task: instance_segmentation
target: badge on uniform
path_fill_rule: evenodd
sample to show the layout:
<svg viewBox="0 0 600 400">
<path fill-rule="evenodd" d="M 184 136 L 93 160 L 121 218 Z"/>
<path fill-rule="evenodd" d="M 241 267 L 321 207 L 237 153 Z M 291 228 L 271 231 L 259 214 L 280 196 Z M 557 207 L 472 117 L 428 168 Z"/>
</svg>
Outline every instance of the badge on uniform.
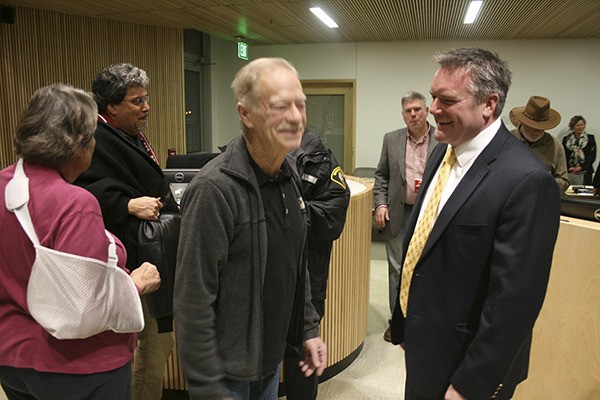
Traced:
<svg viewBox="0 0 600 400">
<path fill-rule="evenodd" d="M 301 178 L 302 178 L 303 181 L 306 181 L 312 184 L 316 184 L 316 183 L 318 179 L 314 176 L 310 175 L 306 173 L 303 173 Z"/>
<path fill-rule="evenodd" d="M 347 187 L 347 185 L 344 173 L 342 169 L 338 166 L 332 171 L 331 176 L 331 181 L 332 181 L 338 184 L 345 190 Z"/>
</svg>

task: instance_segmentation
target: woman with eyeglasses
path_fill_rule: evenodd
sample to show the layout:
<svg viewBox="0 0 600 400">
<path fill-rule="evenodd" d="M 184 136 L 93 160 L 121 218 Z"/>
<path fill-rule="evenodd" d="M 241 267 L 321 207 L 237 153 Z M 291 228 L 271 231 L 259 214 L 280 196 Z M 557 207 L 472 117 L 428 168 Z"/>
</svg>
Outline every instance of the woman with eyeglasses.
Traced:
<svg viewBox="0 0 600 400">
<path fill-rule="evenodd" d="M 161 212 L 171 211 L 177 212 L 178 208 L 166 186 L 163 173 L 155 154 L 144 134 L 150 109 L 147 87 L 149 80 L 145 71 L 130 64 L 123 63 L 112 65 L 100 71 L 92 83 L 92 89 L 99 111 L 96 133 L 96 147 L 90 167 L 74 182 L 91 192 L 99 200 L 106 228 L 114 233 L 124 244 L 128 254 L 128 268 L 134 269 L 139 259 L 139 228 L 143 221 L 158 221 Z M 138 334 L 138 346 L 134 355 L 132 393 L 132 400 L 161 400 L 164 367 L 173 347 L 172 328 L 172 316 L 167 315 L 157 319 L 152 317 L 148 304 L 148 299 L 145 295 L 142 300 L 146 325 L 143 331 Z M 151 296 L 169 296 L 164 284 L 160 291 Z M 161 266 L 157 264 L 164 282 L 168 282 Z M 164 304 L 171 299 L 165 298 Z"/>
</svg>

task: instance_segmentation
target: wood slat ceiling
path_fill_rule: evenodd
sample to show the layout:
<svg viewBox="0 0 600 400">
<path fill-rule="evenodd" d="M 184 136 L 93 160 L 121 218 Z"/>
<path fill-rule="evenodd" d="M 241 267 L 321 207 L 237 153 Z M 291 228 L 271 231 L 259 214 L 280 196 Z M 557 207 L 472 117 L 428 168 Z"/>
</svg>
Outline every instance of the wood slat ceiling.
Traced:
<svg viewBox="0 0 600 400">
<path fill-rule="evenodd" d="M 477 22 L 465 26 L 462 21 L 470 0 L 218 0 L 0 0 L 1 4 L 19 6 L 140 24 L 180 28 L 192 28 L 233 42 L 239 37 L 252 44 L 282 44 L 305 43 L 434 40 L 482 40 L 600 38 L 600 0 L 484 0 Z M 308 9 L 318 5 L 330 14 L 340 27 L 336 29 L 326 28 Z"/>
</svg>

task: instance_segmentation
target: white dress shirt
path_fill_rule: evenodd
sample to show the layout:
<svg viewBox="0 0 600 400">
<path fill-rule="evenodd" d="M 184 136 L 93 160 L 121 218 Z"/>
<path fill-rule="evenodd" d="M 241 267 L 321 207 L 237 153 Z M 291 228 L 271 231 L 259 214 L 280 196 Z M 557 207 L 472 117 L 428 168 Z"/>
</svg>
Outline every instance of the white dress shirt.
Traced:
<svg viewBox="0 0 600 400">
<path fill-rule="evenodd" d="M 436 219 L 446 203 L 453 193 L 476 159 L 492 140 L 498 131 L 501 125 L 501 120 L 498 118 L 489 126 L 472 139 L 462 144 L 454 149 L 457 160 L 451 168 L 450 172 L 439 203 L 435 216 Z M 431 196 L 439 175 L 439 168 L 429 185 L 422 204 L 417 222 L 419 222 Z"/>
</svg>

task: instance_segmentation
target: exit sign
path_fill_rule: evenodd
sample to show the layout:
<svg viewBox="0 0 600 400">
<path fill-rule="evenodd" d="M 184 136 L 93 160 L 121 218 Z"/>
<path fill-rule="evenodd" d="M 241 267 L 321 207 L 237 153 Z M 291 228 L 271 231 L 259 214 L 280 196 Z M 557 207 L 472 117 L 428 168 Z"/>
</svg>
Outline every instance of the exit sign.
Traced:
<svg viewBox="0 0 600 400">
<path fill-rule="evenodd" d="M 243 42 L 238 42 L 238 58 L 245 60 L 248 60 L 248 44 L 247 44 Z"/>
</svg>

